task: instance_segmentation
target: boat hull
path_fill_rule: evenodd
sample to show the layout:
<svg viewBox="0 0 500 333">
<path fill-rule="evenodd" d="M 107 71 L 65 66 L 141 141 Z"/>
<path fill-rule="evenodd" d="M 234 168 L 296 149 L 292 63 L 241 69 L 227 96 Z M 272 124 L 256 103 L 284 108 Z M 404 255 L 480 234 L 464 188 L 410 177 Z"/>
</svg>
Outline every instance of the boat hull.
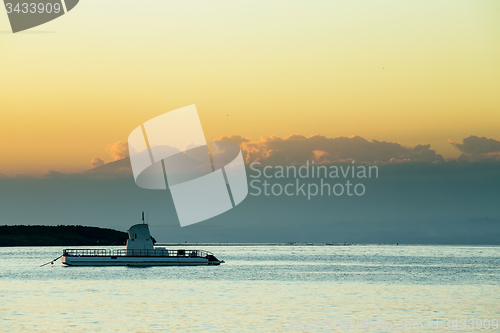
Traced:
<svg viewBox="0 0 500 333">
<path fill-rule="evenodd" d="M 176 257 L 154 257 L 120 256 L 62 256 L 62 263 L 68 266 L 196 266 L 219 265 L 224 261 L 210 261 L 206 258 Z"/>
</svg>

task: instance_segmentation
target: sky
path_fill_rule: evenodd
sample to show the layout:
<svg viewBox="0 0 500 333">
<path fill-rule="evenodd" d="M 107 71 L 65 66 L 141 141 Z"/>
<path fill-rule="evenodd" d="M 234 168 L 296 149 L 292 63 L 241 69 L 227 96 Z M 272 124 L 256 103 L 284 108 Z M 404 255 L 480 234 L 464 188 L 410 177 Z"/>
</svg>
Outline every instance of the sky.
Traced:
<svg viewBox="0 0 500 333">
<path fill-rule="evenodd" d="M 140 211 L 147 211 L 154 237 L 161 242 L 331 242 L 437 244 L 500 244 L 500 93 L 500 1 L 413 1 L 255 0 L 251 1 L 85 0 L 65 15 L 33 29 L 12 34 L 6 13 L 0 13 L 0 213 L 0 224 L 78 224 L 126 230 L 139 220 Z M 250 195 L 240 204 L 224 214 L 181 229 L 170 191 L 144 190 L 135 185 L 131 170 L 127 141 L 130 133 L 143 123 L 167 112 L 195 103 L 206 140 L 236 143 L 240 146 L 249 176 L 252 162 L 260 162 L 260 168 L 315 163 L 327 166 L 367 165 L 380 167 L 380 176 L 374 179 L 352 179 L 367 186 L 364 196 L 297 196 Z M 273 179 L 278 188 L 298 179 Z M 331 185 L 344 179 L 329 179 Z M 321 178 L 308 181 L 320 185 Z"/>
<path fill-rule="evenodd" d="M 110 147 L 118 142 L 126 143 L 129 134 L 138 125 L 160 114 L 187 105 L 196 104 L 207 141 L 238 135 L 258 143 L 262 136 L 286 138 L 292 135 L 318 135 L 330 138 L 359 136 L 365 139 L 392 142 L 409 148 L 427 144 L 445 159 L 456 158 L 463 153 L 449 139 L 460 143 L 472 135 L 500 141 L 500 66 L 499 21 L 500 5 L 499 1 L 289 1 L 225 1 L 209 2 L 187 1 L 107 1 L 85 0 L 69 13 L 51 22 L 24 32 L 11 34 L 7 14 L 0 14 L 0 173 L 11 176 L 18 174 L 39 175 L 50 170 L 74 174 L 87 170 L 95 157 L 109 163 L 114 160 Z"/>
</svg>

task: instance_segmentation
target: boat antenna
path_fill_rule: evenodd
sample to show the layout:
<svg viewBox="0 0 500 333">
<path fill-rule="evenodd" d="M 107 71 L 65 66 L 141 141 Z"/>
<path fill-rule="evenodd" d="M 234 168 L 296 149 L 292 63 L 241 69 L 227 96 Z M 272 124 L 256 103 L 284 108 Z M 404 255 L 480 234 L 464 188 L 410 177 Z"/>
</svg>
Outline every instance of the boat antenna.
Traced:
<svg viewBox="0 0 500 333">
<path fill-rule="evenodd" d="M 143 225 L 145 220 L 145 215 L 143 210 L 142 213 L 142 219 Z"/>
</svg>

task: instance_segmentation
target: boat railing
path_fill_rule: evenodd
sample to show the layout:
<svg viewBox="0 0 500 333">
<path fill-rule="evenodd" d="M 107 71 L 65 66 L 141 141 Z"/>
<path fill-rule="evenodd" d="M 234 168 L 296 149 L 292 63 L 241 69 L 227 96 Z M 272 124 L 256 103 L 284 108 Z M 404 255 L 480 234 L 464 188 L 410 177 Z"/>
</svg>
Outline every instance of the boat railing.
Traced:
<svg viewBox="0 0 500 333">
<path fill-rule="evenodd" d="M 201 250 L 169 250 L 165 249 L 145 250 L 129 250 L 123 249 L 119 250 L 97 249 L 65 249 L 63 252 L 63 256 L 80 257 L 116 257 L 120 256 L 143 257 L 200 257 L 205 258 L 210 255 L 213 253 L 207 251 Z"/>
</svg>

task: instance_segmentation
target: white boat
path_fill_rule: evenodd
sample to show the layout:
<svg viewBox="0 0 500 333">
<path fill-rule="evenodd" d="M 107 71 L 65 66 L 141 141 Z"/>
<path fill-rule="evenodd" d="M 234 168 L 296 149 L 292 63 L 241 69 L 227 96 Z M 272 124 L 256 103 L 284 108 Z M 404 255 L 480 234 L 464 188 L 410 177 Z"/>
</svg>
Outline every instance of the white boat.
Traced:
<svg viewBox="0 0 500 333">
<path fill-rule="evenodd" d="M 62 263 L 69 266 L 184 266 L 207 265 L 219 265 L 225 261 L 219 260 L 211 253 L 201 250 L 186 250 L 182 249 L 174 250 L 168 249 L 164 247 L 155 247 L 147 224 L 138 224 L 131 227 L 128 231 L 129 237 L 126 244 L 126 249 L 118 250 L 96 249 L 67 249 L 63 250 Z"/>
</svg>

